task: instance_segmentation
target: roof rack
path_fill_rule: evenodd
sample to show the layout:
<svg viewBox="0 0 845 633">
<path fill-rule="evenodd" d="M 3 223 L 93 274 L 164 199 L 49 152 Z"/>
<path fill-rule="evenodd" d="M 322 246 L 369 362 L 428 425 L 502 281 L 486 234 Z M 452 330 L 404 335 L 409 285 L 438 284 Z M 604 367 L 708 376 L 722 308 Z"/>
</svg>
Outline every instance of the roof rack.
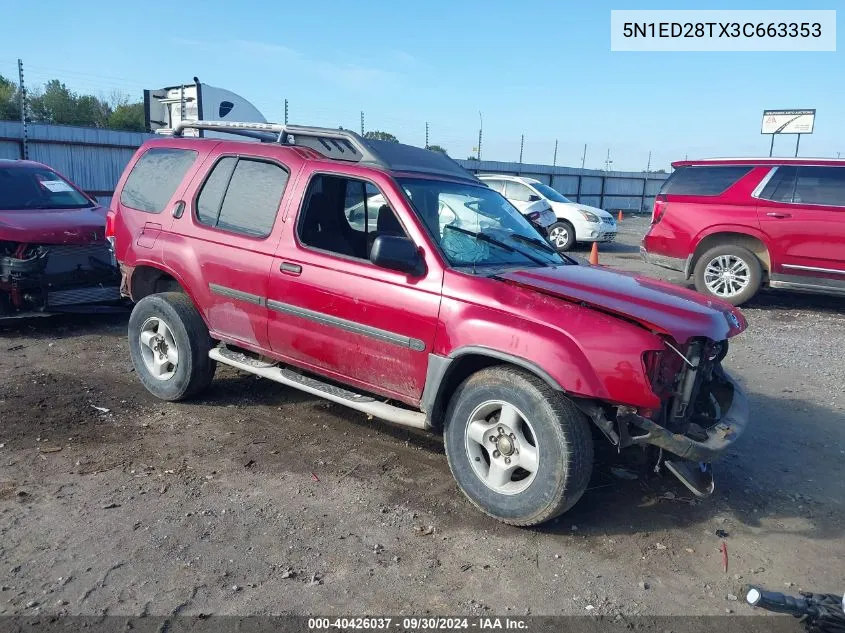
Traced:
<svg viewBox="0 0 845 633">
<path fill-rule="evenodd" d="M 280 124 L 273 123 L 213 121 L 180 121 L 173 129 L 173 136 L 182 136 L 184 129 L 211 130 L 240 135 L 268 142 L 309 147 L 329 158 L 354 162 L 365 162 L 388 168 L 387 164 L 376 155 L 367 145 L 363 138 L 349 130 Z"/>
<path fill-rule="evenodd" d="M 308 147 L 329 159 L 368 164 L 395 171 L 438 174 L 473 182 L 478 182 L 474 175 L 446 155 L 417 147 L 394 142 L 366 139 L 351 130 L 255 122 L 201 121 L 181 121 L 171 130 L 174 137 L 182 136 L 185 129 L 210 130 L 249 137 L 265 142 Z"/>
</svg>

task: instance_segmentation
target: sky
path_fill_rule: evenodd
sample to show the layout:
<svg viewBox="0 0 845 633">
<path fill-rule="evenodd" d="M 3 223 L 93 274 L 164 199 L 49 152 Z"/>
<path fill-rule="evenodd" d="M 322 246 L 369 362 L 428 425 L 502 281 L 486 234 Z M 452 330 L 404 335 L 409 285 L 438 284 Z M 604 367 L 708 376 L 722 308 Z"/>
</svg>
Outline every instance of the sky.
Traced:
<svg viewBox="0 0 845 633">
<path fill-rule="evenodd" d="M 181 0 L 177 3 L 107 2 L 98 0 L 5 2 L 1 8 L 6 26 L 0 46 L 0 74 L 17 79 L 17 58 L 23 59 L 26 83 L 31 87 L 59 77 L 74 91 L 108 96 L 117 90 L 140 100 L 143 90 L 199 80 L 236 92 L 256 105 L 269 121 L 282 121 L 287 98 L 291 123 L 359 128 L 363 110 L 366 130 L 390 131 L 403 142 L 423 146 L 428 121 L 430 143 L 444 146 L 453 157 L 464 158 L 476 151 L 479 125 L 483 123 L 482 158 L 491 160 L 518 161 L 523 134 L 523 163 L 551 164 L 557 139 L 557 165 L 581 166 L 585 143 L 587 168 L 604 168 L 610 152 L 611 169 L 642 171 L 651 157 L 651 169 L 668 169 L 671 161 L 688 157 L 768 155 L 770 137 L 759 134 L 763 109 L 816 108 L 815 133 L 801 137 L 802 156 L 845 156 L 845 41 L 836 52 L 637 52 L 610 52 L 610 9 L 737 9 L 729 2 L 691 1 L 519 0 L 334 1 Z M 837 10 L 837 30 L 844 34 L 845 6 L 841 0 L 819 0 L 804 8 Z M 795 9 L 797 3 L 783 0 L 746 0 L 741 9 Z M 795 136 L 777 137 L 774 155 L 793 155 Z"/>
</svg>

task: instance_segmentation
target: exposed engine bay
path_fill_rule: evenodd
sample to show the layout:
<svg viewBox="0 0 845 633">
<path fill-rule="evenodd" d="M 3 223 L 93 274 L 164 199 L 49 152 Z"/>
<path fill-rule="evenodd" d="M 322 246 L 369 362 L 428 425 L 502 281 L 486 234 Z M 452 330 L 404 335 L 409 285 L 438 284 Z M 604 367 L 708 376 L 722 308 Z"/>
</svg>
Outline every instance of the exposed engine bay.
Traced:
<svg viewBox="0 0 845 633">
<path fill-rule="evenodd" d="M 41 312 L 62 311 L 81 305 L 110 303 L 120 301 L 119 288 L 120 276 L 109 243 L 104 241 L 81 244 L 28 244 L 0 241 L 0 318 L 23 312 Z"/>
</svg>

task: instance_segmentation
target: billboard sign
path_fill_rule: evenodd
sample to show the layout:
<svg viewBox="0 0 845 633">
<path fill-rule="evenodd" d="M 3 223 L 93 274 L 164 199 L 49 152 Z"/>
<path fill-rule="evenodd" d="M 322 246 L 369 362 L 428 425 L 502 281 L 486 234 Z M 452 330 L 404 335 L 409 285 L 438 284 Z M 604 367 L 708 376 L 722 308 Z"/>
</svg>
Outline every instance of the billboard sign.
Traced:
<svg viewBox="0 0 845 633">
<path fill-rule="evenodd" d="M 765 110 L 763 114 L 761 134 L 811 134 L 813 131 L 816 109 L 812 109 L 796 110 Z"/>
</svg>

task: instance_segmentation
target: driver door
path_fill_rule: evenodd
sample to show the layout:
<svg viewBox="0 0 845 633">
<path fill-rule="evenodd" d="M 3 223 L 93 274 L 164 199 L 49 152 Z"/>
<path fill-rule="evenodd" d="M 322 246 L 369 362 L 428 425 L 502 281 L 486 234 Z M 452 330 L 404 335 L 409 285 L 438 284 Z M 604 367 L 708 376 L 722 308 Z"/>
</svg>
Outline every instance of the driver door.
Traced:
<svg viewBox="0 0 845 633">
<path fill-rule="evenodd" d="M 296 217 L 287 219 L 287 229 L 275 257 L 269 283 L 269 339 L 272 350 L 303 368 L 413 405 L 419 402 L 425 382 L 428 354 L 432 351 L 441 296 L 442 272 L 430 256 L 426 261 L 426 271 L 418 277 L 372 265 L 368 252 L 376 235 L 420 235 L 402 201 L 392 194 L 388 178 L 378 181 L 337 173 L 311 173 L 300 197 L 304 201 Z"/>
</svg>

